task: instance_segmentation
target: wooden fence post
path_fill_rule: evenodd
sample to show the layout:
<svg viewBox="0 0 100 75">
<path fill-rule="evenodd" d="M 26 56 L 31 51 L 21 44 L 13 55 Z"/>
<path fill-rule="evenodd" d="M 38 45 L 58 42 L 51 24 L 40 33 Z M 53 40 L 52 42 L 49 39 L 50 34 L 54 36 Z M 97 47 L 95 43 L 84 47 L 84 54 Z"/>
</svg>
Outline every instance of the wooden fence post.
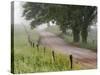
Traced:
<svg viewBox="0 0 100 75">
<path fill-rule="evenodd" d="M 38 42 L 37 40 L 38 45 L 40 45 L 41 37 L 39 37 Z"/>
<path fill-rule="evenodd" d="M 55 63 L 55 54 L 53 50 L 52 53 L 53 60 Z"/>
<path fill-rule="evenodd" d="M 34 41 L 32 44 L 33 48 L 34 46 Z"/>
<path fill-rule="evenodd" d="M 37 50 L 39 50 L 39 45 L 37 43 L 36 48 L 37 46 Z"/>
<path fill-rule="evenodd" d="M 70 55 L 70 67 L 72 70 L 73 66 L 73 57 L 74 56 Z"/>
</svg>

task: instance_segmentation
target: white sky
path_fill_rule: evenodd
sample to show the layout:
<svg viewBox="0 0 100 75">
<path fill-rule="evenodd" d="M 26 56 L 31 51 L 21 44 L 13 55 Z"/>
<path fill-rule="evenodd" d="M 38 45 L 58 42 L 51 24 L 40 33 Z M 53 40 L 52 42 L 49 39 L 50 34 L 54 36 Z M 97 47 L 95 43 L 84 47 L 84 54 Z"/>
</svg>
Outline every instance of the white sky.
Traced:
<svg viewBox="0 0 100 75">
<path fill-rule="evenodd" d="M 24 24 L 25 25 L 29 25 L 30 21 L 25 20 L 22 16 L 23 11 L 23 7 L 21 6 L 25 3 L 20 1 L 15 1 L 14 4 L 14 23 L 15 25 L 19 25 Z M 47 26 L 47 24 L 43 24 L 39 26 L 38 25 L 37 29 L 41 30 L 46 28 Z M 51 25 L 53 25 L 52 23 Z"/>
<path fill-rule="evenodd" d="M 30 21 L 25 20 L 22 16 L 21 18 L 23 11 L 23 7 L 21 6 L 25 3 L 20 1 L 15 1 L 14 4 L 14 23 L 15 25 L 19 25 L 24 24 L 25 25 L 29 25 Z M 48 26 L 45 24 L 43 24 L 39 26 L 38 25 L 37 29 L 41 30 L 46 28 Z"/>
<path fill-rule="evenodd" d="M 23 7 L 22 6 L 24 2 L 19 1 L 15 1 L 14 4 L 14 24 L 16 25 L 25 24 L 25 25 L 29 24 L 29 22 L 25 20 L 22 16 L 23 11 Z"/>
<path fill-rule="evenodd" d="M 15 1 L 14 4 L 14 23 L 15 25 L 19 25 L 24 24 L 25 25 L 29 25 L 30 21 L 25 20 L 22 16 L 23 11 L 23 7 L 21 6 L 25 3 L 22 1 L 23 2 L 19 1 Z M 39 29 L 43 29 L 47 27 L 47 24 L 43 24 L 37 27 Z M 54 25 L 52 23 L 49 25 Z M 94 28 L 94 26 L 90 27 L 93 28 Z"/>
</svg>

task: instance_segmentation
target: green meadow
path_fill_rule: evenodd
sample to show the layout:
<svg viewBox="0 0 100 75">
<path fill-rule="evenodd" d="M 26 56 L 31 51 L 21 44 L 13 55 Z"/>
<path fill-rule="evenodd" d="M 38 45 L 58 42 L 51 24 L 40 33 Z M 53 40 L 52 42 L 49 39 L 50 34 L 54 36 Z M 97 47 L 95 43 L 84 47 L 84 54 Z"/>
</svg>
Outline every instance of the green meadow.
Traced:
<svg viewBox="0 0 100 75">
<path fill-rule="evenodd" d="M 44 46 L 40 45 L 39 48 L 39 50 L 36 46 L 36 44 L 39 38 L 39 35 L 36 30 L 37 29 L 31 30 L 30 29 L 27 25 L 26 27 L 28 32 L 30 33 L 32 41 L 34 41 L 35 45 L 34 47 L 31 46 L 28 41 L 27 37 L 28 37 L 26 32 L 25 31 L 25 27 L 24 29 L 23 25 L 15 25 L 14 30 L 14 73 L 27 73 L 42 72 L 60 71 L 72 70 L 76 70 L 80 69 L 80 68 L 79 64 L 75 65 L 77 64 L 73 65 L 73 69 L 70 68 L 70 60 L 68 55 L 64 55 L 58 52 L 55 52 L 55 61 L 53 58 L 52 53 L 52 49 L 50 48 L 45 47 L 45 51 L 44 48 Z"/>
</svg>

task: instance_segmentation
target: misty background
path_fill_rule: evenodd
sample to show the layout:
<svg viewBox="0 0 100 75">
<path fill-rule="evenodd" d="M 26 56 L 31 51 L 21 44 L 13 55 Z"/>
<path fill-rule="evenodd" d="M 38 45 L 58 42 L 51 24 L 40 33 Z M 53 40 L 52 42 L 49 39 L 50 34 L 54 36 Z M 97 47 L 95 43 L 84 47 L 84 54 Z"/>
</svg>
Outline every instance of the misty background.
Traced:
<svg viewBox="0 0 100 75">
<path fill-rule="evenodd" d="M 17 1 L 15 2 L 14 3 L 14 25 L 25 25 L 30 26 L 30 22 L 32 21 L 27 20 L 26 21 L 24 17 L 22 17 L 22 16 L 24 8 L 22 6 L 26 3 L 22 1 Z M 89 29 L 89 33 L 90 31 L 89 35 L 92 34 L 93 34 L 93 37 L 96 38 L 94 36 L 97 36 L 97 26 L 94 22 L 94 25 L 91 25 Z M 47 28 L 49 26 L 47 24 L 43 24 L 41 25 L 36 27 L 35 29 L 39 30 Z M 50 23 L 50 26 L 55 25 L 55 24 Z"/>
</svg>

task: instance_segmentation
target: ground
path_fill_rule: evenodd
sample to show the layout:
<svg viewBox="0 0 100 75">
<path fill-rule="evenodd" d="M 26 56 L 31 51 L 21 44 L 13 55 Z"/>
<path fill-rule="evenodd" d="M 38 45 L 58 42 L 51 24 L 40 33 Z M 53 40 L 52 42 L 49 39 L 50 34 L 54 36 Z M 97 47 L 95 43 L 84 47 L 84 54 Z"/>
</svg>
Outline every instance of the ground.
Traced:
<svg viewBox="0 0 100 75">
<path fill-rule="evenodd" d="M 79 63 L 81 65 L 81 69 L 95 69 L 97 66 L 97 56 L 96 52 L 94 52 L 88 49 L 80 48 L 70 45 L 67 43 L 61 38 L 55 35 L 56 34 L 43 30 L 45 31 L 39 31 L 39 33 L 41 37 L 41 41 L 42 45 L 44 45 L 51 48 L 56 51 L 58 51 L 65 54 L 73 55 L 74 59 L 75 64 L 76 63 Z"/>
</svg>

